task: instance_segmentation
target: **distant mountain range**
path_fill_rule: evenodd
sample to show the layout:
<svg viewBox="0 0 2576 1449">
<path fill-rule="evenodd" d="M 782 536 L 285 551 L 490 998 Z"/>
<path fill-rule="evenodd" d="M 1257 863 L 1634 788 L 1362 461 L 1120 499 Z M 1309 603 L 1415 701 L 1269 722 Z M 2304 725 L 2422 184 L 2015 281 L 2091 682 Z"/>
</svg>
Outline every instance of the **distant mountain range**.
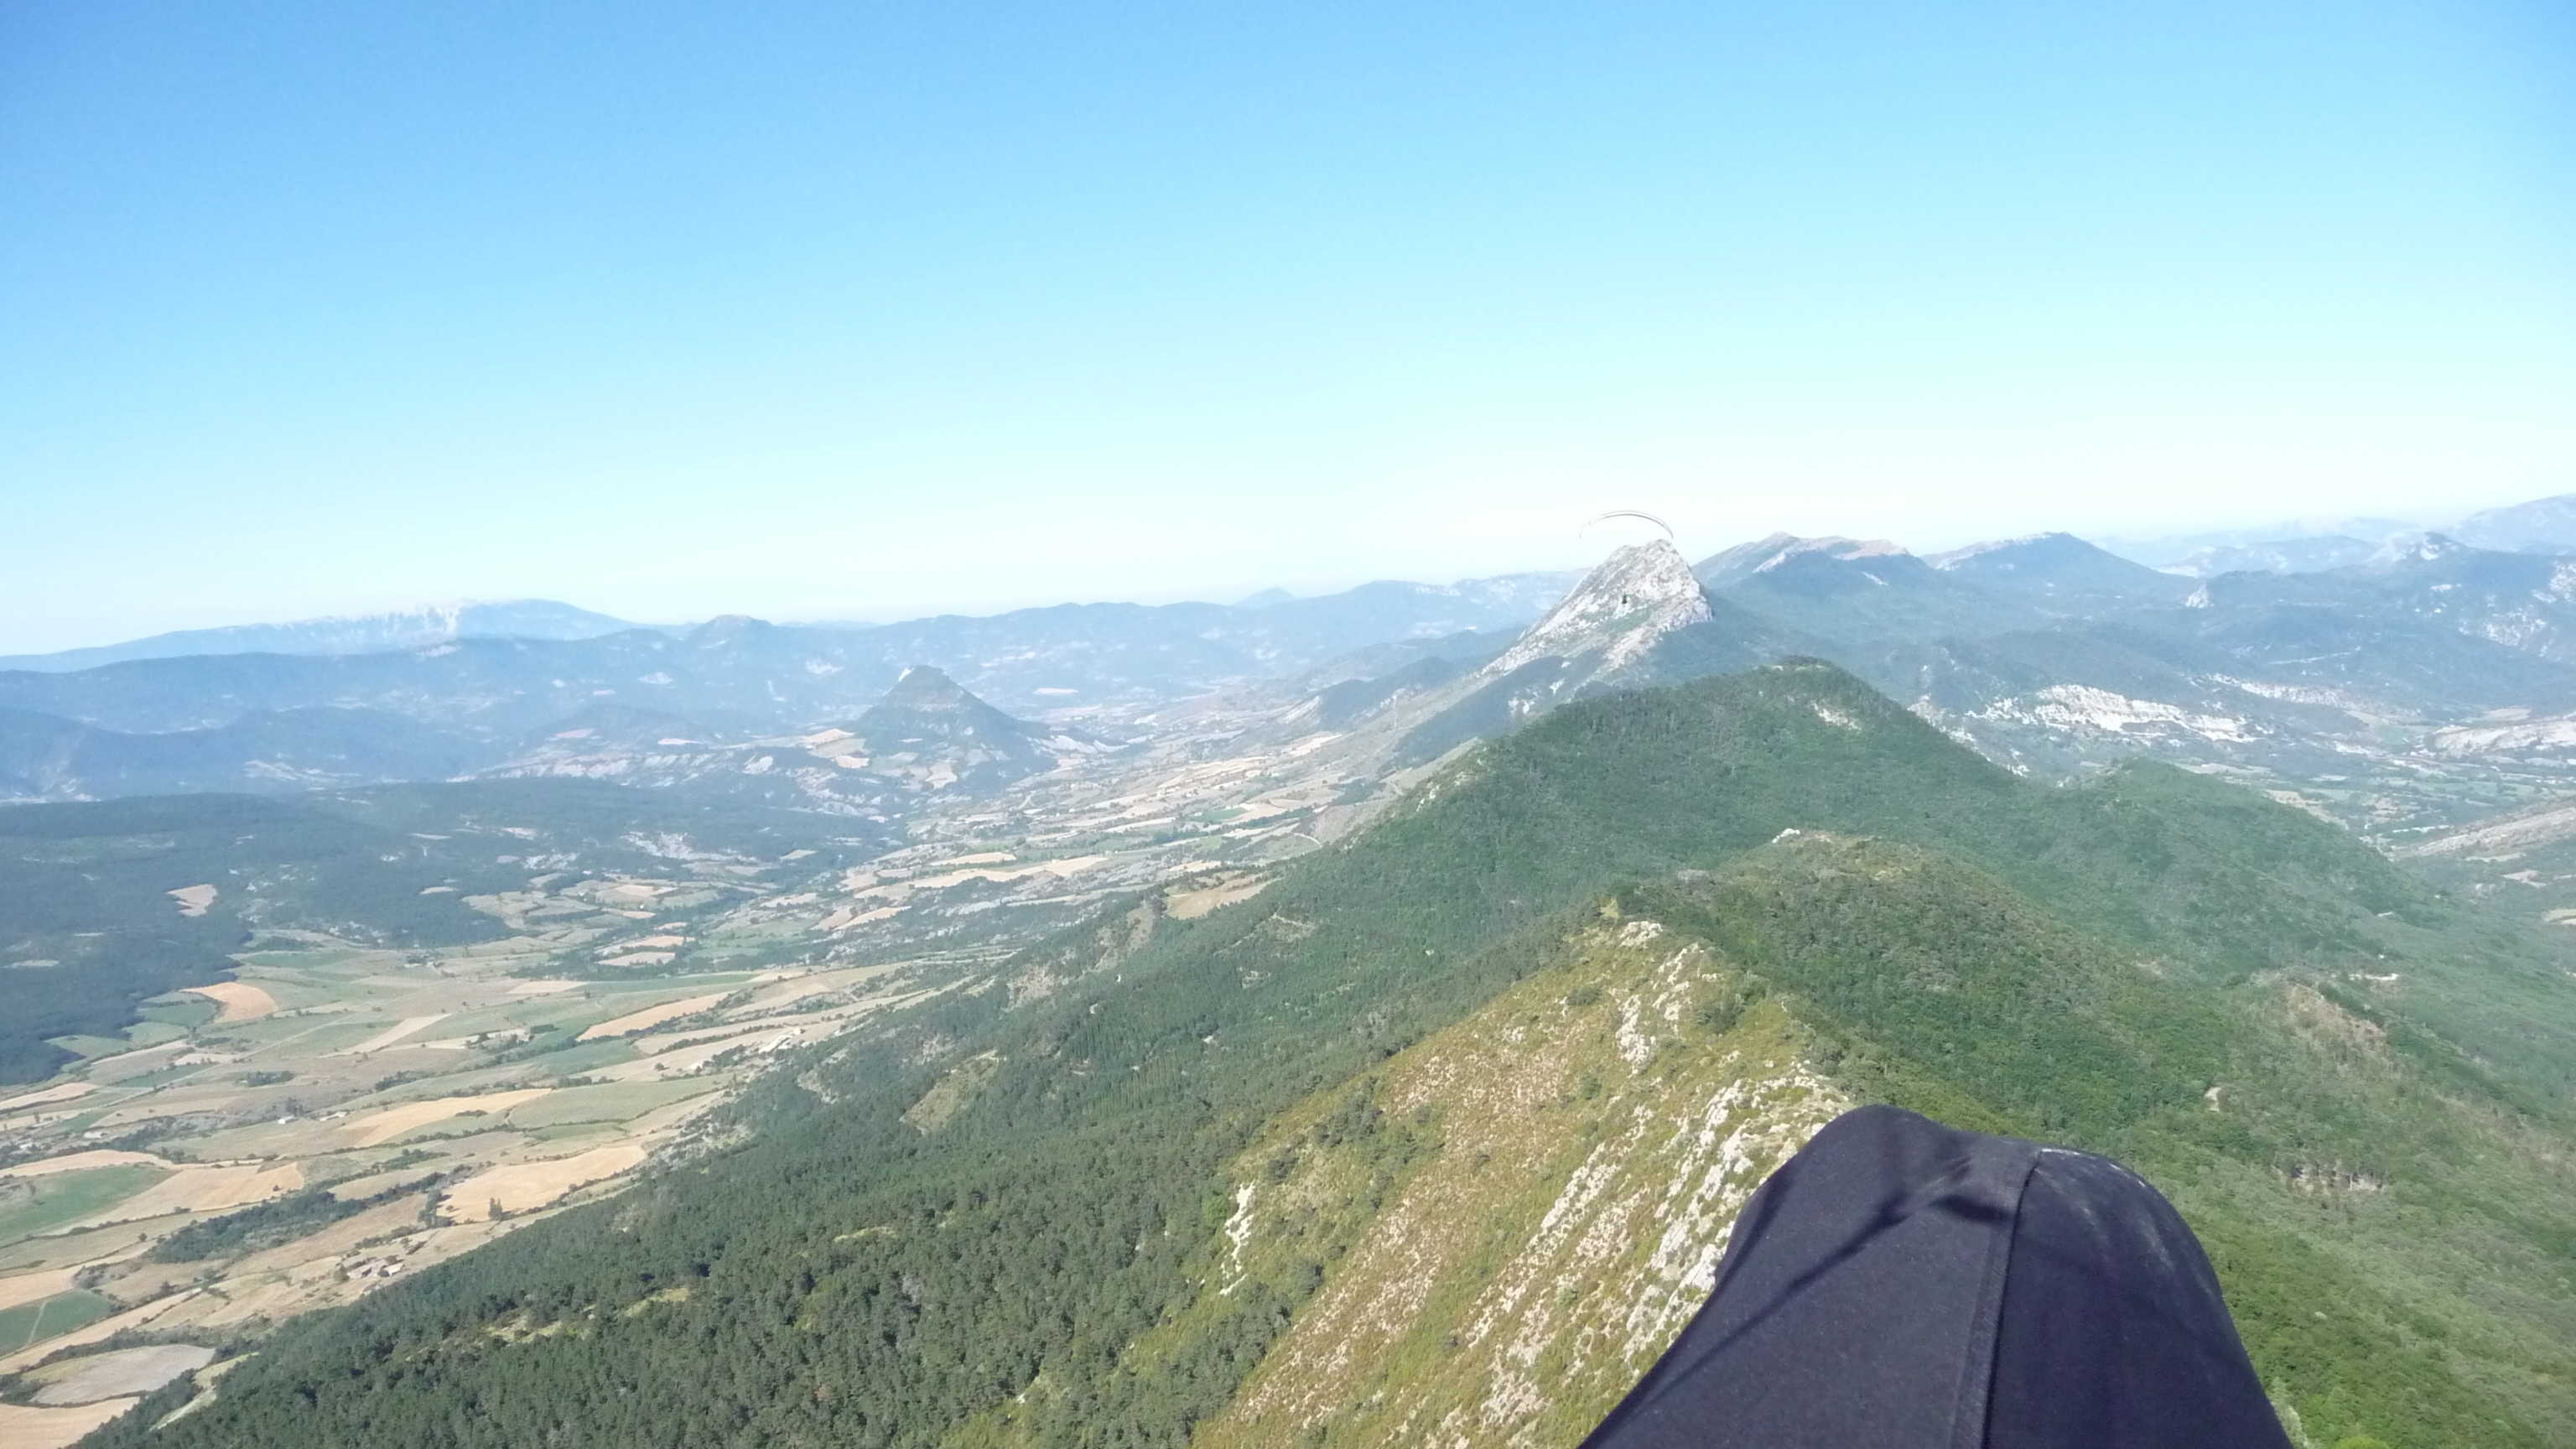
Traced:
<svg viewBox="0 0 2576 1449">
<path fill-rule="evenodd" d="M 1620 550 L 1519 641 L 1471 655 L 1397 660 L 1376 676 L 1333 682 L 1279 717 L 1283 728 L 1401 736 L 1379 747 L 1390 765 L 1426 762 L 1470 740 L 1494 737 L 1574 700 L 1611 690 L 1669 684 L 1799 656 L 1826 658 L 1864 677 L 1958 739 L 2021 771 L 2056 774 L 2098 769 L 2143 751 L 2210 768 L 2336 780 L 2374 760 L 2406 774 L 2390 753 L 2436 729 L 2454 764 L 2530 751 L 2575 731 L 2576 667 L 2576 559 L 2479 549 L 2433 534 L 2365 563 L 2303 574 L 2236 573 L 2201 582 L 2145 568 L 2067 534 L 2043 534 L 1922 558 L 1888 542 L 1775 535 L 1687 564 L 1667 543 Z"/>
<path fill-rule="evenodd" d="M 2384 517 L 2290 520 L 2265 527 L 2140 538 L 2107 538 L 2100 541 L 2105 550 L 2157 569 L 2200 578 L 2240 571 L 2288 573 L 2318 571 L 2359 564 L 2408 545 L 2426 532 L 2435 532 L 2478 548 L 2501 552 L 2576 553 L 2576 494 L 2564 494 L 2482 511 L 2434 528 Z"/>
<path fill-rule="evenodd" d="M 384 613 L 171 632 L 115 644 L 32 655 L 0 656 L 0 670 L 76 671 L 130 660 L 254 653 L 305 655 L 363 654 L 422 647 L 466 638 L 587 639 L 636 628 L 632 623 L 551 600 L 446 603 Z"/>
<path fill-rule="evenodd" d="M 0 671 L 70 672 L 137 660 L 262 653 L 319 656 L 405 651 L 470 639 L 581 641 L 640 629 L 669 634 L 688 632 L 684 627 L 643 626 L 548 599 L 441 604 L 381 613 L 170 632 L 114 644 L 37 654 L 0 655 Z M 1334 594 L 1302 599 L 1274 587 L 1245 598 L 1232 607 L 1245 613 L 1292 603 L 1290 632 L 1350 630 L 1371 638 L 1392 620 L 1401 628 L 1397 637 L 1417 637 L 1524 622 L 1563 594 L 1581 570 L 1512 574 L 1439 585 L 1380 580 Z M 870 632 L 889 627 L 919 631 L 958 626 L 964 618 L 952 615 L 887 626 L 839 619 L 786 626 L 829 632 Z M 1029 609 L 993 617 L 1012 622 L 1091 609 L 1139 609 L 1151 606 L 1111 604 Z M 1185 602 L 1167 607 L 1191 616 L 1218 607 Z"/>
<path fill-rule="evenodd" d="M 214 728 L 253 712 L 329 707 L 378 709 L 485 739 L 515 739 L 605 701 L 745 732 L 782 731 L 855 714 L 917 663 L 931 663 L 1012 712 L 1036 713 L 1147 705 L 1245 680 L 1292 674 L 1374 645 L 1523 626 L 1558 600 L 1575 574 L 1522 574 L 1443 585 L 1385 582 L 1255 609 L 1196 603 L 1063 605 L 985 617 L 945 616 L 867 629 L 797 627 L 728 615 L 680 632 L 634 628 L 582 637 L 460 635 L 381 652 L 199 652 L 84 667 L 0 670 L 0 705 L 130 733 Z"/>
<path fill-rule="evenodd" d="M 439 603 L 381 613 L 175 631 L 107 645 L 0 657 L 0 671 L 69 672 L 135 660 L 236 654 L 345 655 L 408 650 L 468 639 L 588 640 L 644 627 L 552 599 Z M 2137 538 L 2107 538 L 2080 552 L 2081 541 L 2062 532 L 1972 545 L 1920 561 L 1983 582 L 1994 581 L 1993 566 L 1972 563 L 1981 554 L 2044 540 L 2096 587 L 2134 600 L 2160 590 L 2136 569 L 2115 585 L 2098 555 L 2104 552 L 2156 572 L 2203 578 L 2236 571 L 2313 572 L 2365 563 L 2408 544 L 2428 530 L 2390 517 L 2286 520 L 2266 527 Z M 1263 612 L 1289 605 L 1315 623 L 1390 613 L 1410 615 L 1405 638 L 1523 623 L 1551 605 L 1582 575 L 1576 570 L 1513 574 L 1436 586 L 1388 580 L 1306 599 L 1278 587 L 1264 588 L 1233 603 L 1235 612 Z M 2576 553 L 2576 493 L 2477 512 L 2436 532 L 2472 547 L 2499 552 Z M 1905 553 L 1892 543 L 1831 539 L 1800 540 L 1782 533 L 1702 561 L 1713 574 L 1787 565 L 1779 550 Z M 889 626 L 838 620 L 788 626 L 849 633 L 956 623 L 958 615 Z M 2063 584 L 2040 557 L 2023 548 L 2013 567 L 2033 568 L 2043 595 Z M 1056 611 L 1035 608 L 992 617 L 1015 621 Z M 1060 609 L 1144 607 L 1127 605 L 1064 605 Z M 1182 604 L 1163 607 L 1193 612 L 1218 606 Z"/>
<path fill-rule="evenodd" d="M 2443 530 L 2447 535 L 2473 547 L 2500 551 L 2576 553 L 2576 494 L 2563 494 L 2476 513 Z"/>
<path fill-rule="evenodd" d="M 1387 581 L 1310 599 L 1270 590 L 1237 604 L 1084 604 L 864 627 L 792 626 L 729 615 L 683 630 L 627 628 L 604 616 L 541 601 L 162 637 L 196 651 L 94 666 L 0 670 L 0 799 L 64 799 L 190 790 L 281 791 L 478 775 L 569 775 L 710 788 L 779 805 L 881 814 L 936 777 L 987 780 L 1044 769 L 1081 730 L 1106 738 L 1181 701 L 1270 693 L 1268 736 L 1359 732 L 1370 768 L 1424 762 L 1583 697 L 1811 655 L 1840 663 L 1994 757 L 2029 769 L 2064 770 L 2146 748 L 2231 766 L 2324 768 L 2336 750 L 2372 750 L 2391 721 L 2454 730 L 2461 749 L 2522 736 L 2474 733 L 2491 711 L 2518 710 L 2541 725 L 2576 712 L 2576 564 L 2536 551 L 2576 520 L 2574 497 L 2499 509 L 2463 522 L 2479 538 L 2530 546 L 2503 550 L 2440 534 L 2405 534 L 2327 569 L 2281 552 L 2274 568 L 2191 579 L 2056 532 L 1920 556 L 1888 541 L 1776 534 L 1689 562 L 1667 542 L 1622 549 L 1590 575 L 1519 574 L 1439 586 Z M 819 730 L 865 735 L 863 714 L 914 676 L 1006 721 L 1045 720 L 1045 727 L 936 750 L 913 781 L 833 762 L 880 749 L 822 750 L 802 742 Z M 328 645 L 399 637 L 432 640 L 368 652 L 323 652 Z M 746 771 L 745 749 L 773 750 L 772 775 Z M 261 641 L 303 651 L 212 652 Z"/>
</svg>

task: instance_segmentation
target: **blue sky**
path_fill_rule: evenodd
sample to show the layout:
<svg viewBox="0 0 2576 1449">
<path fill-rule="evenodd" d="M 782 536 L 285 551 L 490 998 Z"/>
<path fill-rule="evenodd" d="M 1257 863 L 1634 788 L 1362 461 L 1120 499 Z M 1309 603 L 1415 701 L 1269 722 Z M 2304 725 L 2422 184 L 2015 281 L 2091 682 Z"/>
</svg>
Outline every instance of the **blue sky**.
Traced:
<svg viewBox="0 0 2576 1449">
<path fill-rule="evenodd" d="M 1080 598 L 1208 596 L 1584 562 L 1587 515 L 1630 506 L 1670 516 L 1693 556 L 1775 528 L 1891 535 L 1922 548 L 2054 526 L 2107 532 L 2365 510 L 2431 518 L 2576 486 L 2576 20 L 2563 3 L 1729 6 L 446 3 L 160 5 L 34 0 L 0 9 L 0 650 L 59 647 L 178 627 L 464 596 L 549 595 L 632 617 L 880 617 Z"/>
</svg>

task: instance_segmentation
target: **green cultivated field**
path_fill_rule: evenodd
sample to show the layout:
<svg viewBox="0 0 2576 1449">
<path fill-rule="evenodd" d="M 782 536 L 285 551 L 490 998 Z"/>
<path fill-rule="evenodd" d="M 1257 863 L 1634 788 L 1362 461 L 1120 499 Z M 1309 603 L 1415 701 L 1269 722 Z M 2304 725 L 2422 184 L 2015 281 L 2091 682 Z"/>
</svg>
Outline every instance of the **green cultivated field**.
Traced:
<svg viewBox="0 0 2576 1449">
<path fill-rule="evenodd" d="M 14 1242 L 96 1213 L 139 1193 L 170 1174 L 162 1169 L 142 1164 L 125 1164 L 0 1181 L 0 1243 Z"/>
<path fill-rule="evenodd" d="M 115 1305 L 103 1296 L 83 1290 L 73 1290 L 35 1302 L 0 1311 L 0 1353 L 11 1353 L 91 1324 L 115 1312 Z"/>
<path fill-rule="evenodd" d="M 716 1083 L 706 1078 L 684 1077 L 676 1080 L 623 1083 L 568 1089 L 512 1110 L 508 1115 L 510 1126 L 525 1129 L 580 1123 L 624 1121 L 661 1106 L 713 1090 Z"/>
<path fill-rule="evenodd" d="M 183 1030 L 192 1030 L 213 1020 L 221 1009 L 218 1003 L 207 997 L 191 993 L 180 993 L 146 1002 L 137 1010 L 146 1020 L 178 1027 Z"/>
</svg>

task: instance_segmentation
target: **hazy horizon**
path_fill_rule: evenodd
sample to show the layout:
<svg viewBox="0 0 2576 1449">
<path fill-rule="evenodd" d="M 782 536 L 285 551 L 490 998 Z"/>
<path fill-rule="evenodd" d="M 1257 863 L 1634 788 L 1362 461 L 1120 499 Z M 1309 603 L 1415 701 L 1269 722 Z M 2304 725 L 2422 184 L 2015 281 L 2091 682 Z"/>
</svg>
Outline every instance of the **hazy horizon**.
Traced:
<svg viewBox="0 0 2576 1449">
<path fill-rule="evenodd" d="M 1373 583 L 1395 582 L 1442 586 L 1521 573 L 1580 572 L 1592 568 L 1623 544 L 1661 537 L 1649 524 L 1574 520 L 1567 531 L 1574 540 L 1562 560 L 1441 575 L 1374 574 L 1360 577 L 1314 576 L 1300 583 L 1268 579 L 1194 592 L 1096 592 L 1064 597 L 998 598 L 951 607 L 892 607 L 876 610 L 807 611 L 722 608 L 682 616 L 610 608 L 590 599 L 540 591 L 512 595 L 393 598 L 373 607 L 339 608 L 316 614 L 223 618 L 31 648 L 0 648 L 0 654 L 35 655 L 104 646 L 163 635 L 230 626 L 293 623 L 457 607 L 544 601 L 567 604 L 645 627 L 689 626 L 727 615 L 751 616 L 782 624 L 875 626 L 944 615 L 988 616 L 1035 608 L 1102 603 L 1229 605 L 1275 587 L 1299 598 L 1326 596 Z M 2273 519 L 2240 525 L 2222 523 L 2115 535 L 2097 532 L 2088 542 L 2103 543 L 2246 532 L 2283 540 L 2358 517 Z M 1780 532 L 1809 537 L 1820 535 L 1782 528 L 1705 544 L 1677 535 L 1673 542 L 1693 563 L 1728 548 Z M 2074 530 L 2037 528 L 1950 540 L 1938 546 L 1888 539 L 1921 556 L 1971 544 Z M 2433 527 L 2450 520 L 2422 509 L 2381 515 L 2390 521 Z M 1875 540 L 1885 536 L 1863 532 L 1849 536 Z"/>
</svg>

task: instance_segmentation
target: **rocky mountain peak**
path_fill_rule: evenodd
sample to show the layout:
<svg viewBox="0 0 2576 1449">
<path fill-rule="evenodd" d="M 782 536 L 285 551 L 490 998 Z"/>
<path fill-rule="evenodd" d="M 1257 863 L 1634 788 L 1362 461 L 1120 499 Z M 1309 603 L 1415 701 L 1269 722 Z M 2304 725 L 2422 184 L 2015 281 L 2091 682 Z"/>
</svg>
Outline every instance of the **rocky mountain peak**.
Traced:
<svg viewBox="0 0 2576 1449">
<path fill-rule="evenodd" d="M 1953 571 L 1979 560 L 2019 563 L 2030 560 L 2052 560 L 2086 556 L 2099 551 L 2070 533 L 2053 531 L 2002 539 L 1981 541 L 1948 551 L 1926 555 L 1925 561 L 1941 571 Z"/>
<path fill-rule="evenodd" d="M 1637 659 L 1666 634 L 1713 618 L 1711 607 L 1686 558 L 1669 542 L 1657 540 L 1618 548 L 1553 609 L 1483 671 L 1490 675 L 1506 674 L 1540 658 L 1598 655 L 1600 669 L 1614 668 Z"/>
<path fill-rule="evenodd" d="M 2470 554 L 2476 551 L 2443 533 L 2425 532 L 2391 539 L 2383 547 L 2376 561 L 2399 563 L 2433 563 Z"/>
<path fill-rule="evenodd" d="M 2542 553 L 2576 553 L 2576 494 L 2564 494 L 2472 514 L 2445 531 L 2447 535 L 2470 546 L 2491 550 Z"/>
<path fill-rule="evenodd" d="M 689 643 L 700 648 L 713 647 L 744 641 L 756 635 L 770 631 L 775 627 L 766 621 L 745 614 L 727 614 L 714 617 L 696 626 L 686 636 Z"/>
<path fill-rule="evenodd" d="M 2156 572 L 2066 532 L 2049 532 L 2008 539 L 1981 542 L 1924 558 L 1939 573 L 1993 590 L 2071 605 L 2090 599 L 2099 604 L 2120 601 L 2177 601 L 2191 589 L 2189 583 L 2177 576 Z"/>
<path fill-rule="evenodd" d="M 908 788 L 938 790 L 954 786 L 972 791 L 993 787 L 1054 765 L 1059 749 L 1089 749 L 1089 743 L 1017 718 L 979 698 L 935 666 L 915 665 L 849 727 L 851 739 L 834 747 L 847 749 L 864 767 L 904 782 Z"/>
<path fill-rule="evenodd" d="M 936 708 L 952 709 L 984 703 L 943 671 L 932 665 L 918 663 L 908 668 L 880 701 L 879 707 Z"/>
<path fill-rule="evenodd" d="M 1883 539 L 1857 539 L 1840 536 L 1802 537 L 1782 532 L 1725 550 L 1698 563 L 1697 575 L 1712 587 L 1720 587 L 1759 575 L 1766 575 L 1801 562 L 1845 563 L 1881 559 L 1912 561 L 1913 556 L 1899 544 Z"/>
<path fill-rule="evenodd" d="M 935 666 L 917 664 L 908 669 L 877 703 L 864 712 L 851 728 L 881 749 L 890 741 L 912 739 L 1010 741 L 1035 734 L 1034 728 L 979 698 Z"/>
</svg>

